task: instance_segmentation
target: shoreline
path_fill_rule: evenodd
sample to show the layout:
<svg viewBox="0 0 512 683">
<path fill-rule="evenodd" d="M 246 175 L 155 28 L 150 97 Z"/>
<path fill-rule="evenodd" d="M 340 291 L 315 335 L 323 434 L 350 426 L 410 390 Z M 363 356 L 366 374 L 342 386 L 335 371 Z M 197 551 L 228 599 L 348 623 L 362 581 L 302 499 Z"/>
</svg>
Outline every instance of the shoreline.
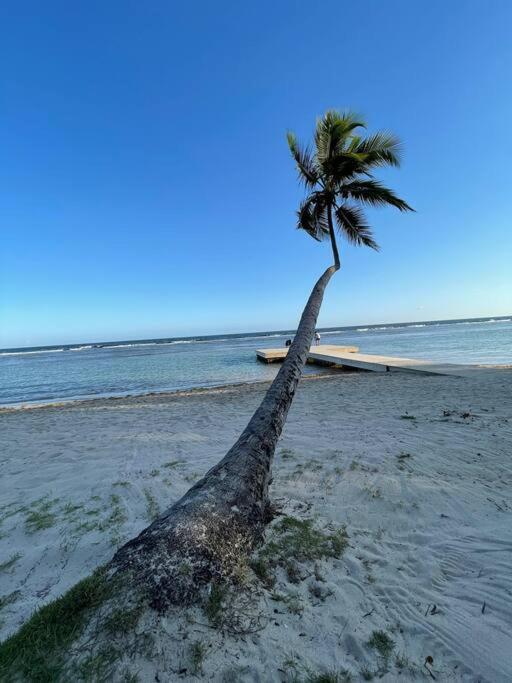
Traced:
<svg viewBox="0 0 512 683">
<path fill-rule="evenodd" d="M 272 384 L 272 379 L 263 379 L 259 380 L 236 382 L 183 389 L 142 392 L 138 393 L 115 394 L 100 396 L 94 396 L 61 400 L 51 400 L 40 402 L 0 405 L 0 415 L 5 413 L 22 412 L 35 409 L 76 407 L 82 404 L 90 405 L 96 403 L 101 404 L 106 401 L 119 401 L 127 399 L 179 397 L 192 395 L 221 393 L 240 388 L 255 386 L 268 385 Z M 317 373 L 309 373 L 302 376 L 300 382 L 338 376 L 343 373 L 351 374 L 356 371 L 352 369 L 330 372 L 326 369 Z"/>
<path fill-rule="evenodd" d="M 207 386 L 192 387 L 187 389 L 165 389 L 161 390 L 119 393 L 99 395 L 88 395 L 81 397 L 62 399 L 52 399 L 29 402 L 22 402 L 11 404 L 0 404 L 0 414 L 47 408 L 66 407 L 76 406 L 80 404 L 90 404 L 98 402 L 143 398 L 174 396 L 185 396 L 193 394 L 212 393 L 246 386 L 272 384 L 271 378 L 218 384 Z M 351 368 L 321 369 L 317 367 L 318 372 L 312 371 L 302 375 L 300 382 L 351 373 L 359 373 L 368 371 Z M 476 364 L 459 365 L 472 369 L 506 371 L 512 370 L 512 364 Z"/>
</svg>

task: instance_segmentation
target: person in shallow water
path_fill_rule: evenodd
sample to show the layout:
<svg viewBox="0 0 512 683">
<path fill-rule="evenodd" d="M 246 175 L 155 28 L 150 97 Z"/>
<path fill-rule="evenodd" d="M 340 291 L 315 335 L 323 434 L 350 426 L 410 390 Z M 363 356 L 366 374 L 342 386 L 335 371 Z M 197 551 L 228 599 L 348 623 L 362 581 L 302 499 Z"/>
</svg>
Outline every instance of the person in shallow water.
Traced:
<svg viewBox="0 0 512 683">
<path fill-rule="evenodd" d="M 292 343 L 292 340 L 291 339 L 287 339 L 285 343 L 286 348 L 287 347 L 290 347 Z"/>
<path fill-rule="evenodd" d="M 320 345 L 321 335 L 317 332 L 315 332 L 315 343 L 316 345 Z"/>
</svg>

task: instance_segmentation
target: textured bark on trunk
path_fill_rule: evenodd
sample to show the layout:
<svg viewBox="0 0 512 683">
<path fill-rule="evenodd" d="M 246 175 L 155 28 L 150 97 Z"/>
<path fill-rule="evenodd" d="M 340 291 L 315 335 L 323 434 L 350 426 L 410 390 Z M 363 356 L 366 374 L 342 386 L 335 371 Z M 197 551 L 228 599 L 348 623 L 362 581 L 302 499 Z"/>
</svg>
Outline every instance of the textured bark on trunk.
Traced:
<svg viewBox="0 0 512 683">
<path fill-rule="evenodd" d="M 340 262 L 339 255 L 334 229 L 332 217 L 332 206 L 329 205 L 327 212 L 328 218 L 329 232 L 332 250 L 333 250 L 334 262 L 335 260 L 334 266 L 337 271 L 340 267 Z"/>
<path fill-rule="evenodd" d="M 336 263 L 325 271 L 315 285 L 304 310 L 293 342 L 284 362 L 261 404 L 236 442 L 221 461 L 216 465 L 181 498 L 140 534 L 117 551 L 109 566 L 110 573 L 129 581 L 133 587 L 147 591 L 151 605 L 160 612 L 174 604 L 188 604 L 198 599 L 202 588 L 210 582 L 234 576 L 238 568 L 262 538 L 265 527 L 272 459 L 312 342 L 318 316 L 326 286 L 340 265 Z"/>
</svg>

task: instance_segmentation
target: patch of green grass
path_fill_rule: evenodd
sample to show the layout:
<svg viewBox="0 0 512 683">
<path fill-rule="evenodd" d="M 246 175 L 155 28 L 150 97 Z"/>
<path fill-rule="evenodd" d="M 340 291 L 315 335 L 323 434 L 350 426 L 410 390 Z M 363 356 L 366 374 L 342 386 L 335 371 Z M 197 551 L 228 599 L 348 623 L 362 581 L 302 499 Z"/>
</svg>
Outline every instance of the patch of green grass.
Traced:
<svg viewBox="0 0 512 683">
<path fill-rule="evenodd" d="M 89 656 L 80 662 L 77 669 L 81 681 L 89 683 L 96 683 L 100 681 L 104 681 L 111 680 L 110 675 L 113 663 L 120 657 L 120 653 L 117 649 L 110 645 L 102 648 L 96 653 Z"/>
<path fill-rule="evenodd" d="M 27 532 L 31 534 L 44 529 L 54 526 L 57 520 L 57 515 L 51 510 L 59 500 L 58 498 L 53 500 L 41 499 L 32 504 L 31 509 L 26 511 L 25 520 L 25 528 Z"/>
<path fill-rule="evenodd" d="M 64 516 L 68 517 L 73 515 L 74 513 L 83 508 L 83 504 L 74 504 L 69 502 L 63 507 L 62 511 L 64 515 Z"/>
<path fill-rule="evenodd" d="M 113 494 L 110 496 L 111 512 L 107 519 L 100 523 L 97 527 L 102 531 L 104 531 L 113 528 L 118 528 L 128 520 L 125 512 L 121 506 L 121 499 L 117 494 Z"/>
<path fill-rule="evenodd" d="M 149 489 L 145 488 L 144 487 L 143 491 L 146 501 L 146 517 L 149 522 L 153 522 L 160 514 L 160 508 L 158 502 Z"/>
<path fill-rule="evenodd" d="M 174 460 L 163 464 L 162 466 L 167 468 L 171 469 L 183 464 L 181 461 L 177 460 Z"/>
<path fill-rule="evenodd" d="M 397 669 L 401 672 L 407 672 L 413 676 L 417 673 L 417 669 L 416 665 L 412 662 L 410 660 L 405 654 L 397 654 L 395 658 L 395 665 Z"/>
<path fill-rule="evenodd" d="M 299 463 L 295 466 L 295 472 L 298 474 L 303 474 L 306 472 L 316 472 L 320 471 L 323 467 L 323 463 L 316 459 L 309 459 L 309 460 Z"/>
<path fill-rule="evenodd" d="M 249 565 L 261 582 L 268 587 L 272 587 L 275 583 L 275 578 L 273 574 L 272 568 L 268 560 L 263 557 L 256 557 L 250 561 Z"/>
<path fill-rule="evenodd" d="M 224 611 L 223 602 L 227 594 L 227 588 L 218 584 L 212 584 L 210 592 L 204 606 L 204 611 L 210 622 L 213 626 L 218 627 L 222 624 Z"/>
<path fill-rule="evenodd" d="M 127 488 L 131 486 L 131 483 L 128 481 L 117 481 L 112 484 L 112 486 L 116 486 L 120 487 Z"/>
<path fill-rule="evenodd" d="M 292 449 L 286 448 L 281 448 L 279 453 L 282 459 L 291 459 L 296 457 L 295 453 Z"/>
<path fill-rule="evenodd" d="M 375 676 L 375 672 L 370 669 L 367 667 L 362 667 L 360 670 L 361 678 L 366 681 L 372 681 Z"/>
<path fill-rule="evenodd" d="M 273 542 L 275 549 L 285 553 L 299 561 L 320 559 L 329 557 L 333 558 L 340 557 L 348 545 L 348 537 L 344 526 L 333 533 L 325 533 L 314 527 L 314 523 L 312 519 L 301 520 L 290 516 L 285 516 L 273 527 L 279 536 L 278 540 Z"/>
<path fill-rule="evenodd" d="M 298 615 L 302 613 L 304 609 L 303 603 L 301 597 L 297 593 L 285 594 L 275 592 L 270 595 L 272 600 L 283 603 L 287 608 L 290 613 Z"/>
<path fill-rule="evenodd" d="M 282 664 L 281 668 L 286 674 L 286 683 L 300 683 L 299 670 L 303 670 L 303 666 L 301 664 L 291 657 L 288 657 Z"/>
<path fill-rule="evenodd" d="M 272 585 L 273 569 L 279 566 L 285 568 L 290 579 L 294 582 L 298 582 L 297 569 L 297 563 L 325 558 L 340 558 L 348 544 L 348 537 L 345 527 L 327 533 L 317 528 L 312 519 L 299 519 L 285 515 L 273 528 L 271 539 L 267 542 L 251 562 L 251 566 L 257 575 L 268 585 Z"/>
<path fill-rule="evenodd" d="M 160 475 L 160 470 L 156 468 L 152 470 L 149 473 L 150 476 L 155 477 Z"/>
<path fill-rule="evenodd" d="M 123 524 L 127 520 L 127 516 L 121 507 L 116 507 L 113 509 L 111 514 L 106 521 L 109 526 L 112 525 L 114 526 Z"/>
<path fill-rule="evenodd" d="M 184 479 L 189 483 L 194 483 L 198 481 L 201 477 L 202 476 L 200 473 L 194 472 L 185 476 Z"/>
<path fill-rule="evenodd" d="M 367 643 L 368 646 L 376 650 L 380 655 L 386 659 L 388 659 L 395 647 L 395 643 L 385 631 L 379 630 L 374 630 L 370 638 Z"/>
<path fill-rule="evenodd" d="M 203 673 L 203 666 L 204 660 L 206 656 L 207 650 L 206 646 L 200 641 L 196 641 L 191 644 L 189 655 L 190 653 L 191 669 L 193 674 L 196 675 Z"/>
<path fill-rule="evenodd" d="M 416 420 L 416 417 L 413 415 L 411 415 L 406 412 L 405 414 L 400 415 L 400 418 L 406 420 Z"/>
<path fill-rule="evenodd" d="M 304 467 L 309 471 L 318 471 L 322 469 L 324 464 L 320 461 L 316 459 L 310 459 L 304 463 Z"/>
<path fill-rule="evenodd" d="M 1 563 L 0 564 L 0 571 L 7 571 L 16 564 L 16 562 L 23 556 L 18 552 L 11 555 L 9 559 Z"/>
<path fill-rule="evenodd" d="M 77 638 L 83 628 L 87 612 L 100 606 L 111 594 L 112 586 L 106 580 L 103 569 L 98 569 L 91 575 L 77 584 L 61 597 L 38 610 L 18 632 L 0 644 L 0 680 L 13 681 L 20 675 L 33 683 L 46 683 L 59 680 L 65 666 L 65 648 Z"/>
<path fill-rule="evenodd" d="M 100 514 L 100 509 L 94 508 L 93 509 L 87 510 L 85 513 L 86 516 L 96 516 Z"/>
<path fill-rule="evenodd" d="M 352 679 L 350 672 L 346 671 L 334 672 L 335 671 L 318 674 L 309 675 L 305 682 L 306 683 L 349 683 Z"/>
<path fill-rule="evenodd" d="M 101 524 L 96 521 L 86 521 L 76 525 L 73 529 L 75 533 L 80 535 L 91 532 L 91 531 L 101 529 Z"/>
<path fill-rule="evenodd" d="M 137 625 L 142 611 L 142 607 L 138 605 L 130 609 L 117 609 L 112 612 L 105 621 L 104 624 L 105 629 L 112 635 L 127 635 L 133 631 Z"/>
</svg>

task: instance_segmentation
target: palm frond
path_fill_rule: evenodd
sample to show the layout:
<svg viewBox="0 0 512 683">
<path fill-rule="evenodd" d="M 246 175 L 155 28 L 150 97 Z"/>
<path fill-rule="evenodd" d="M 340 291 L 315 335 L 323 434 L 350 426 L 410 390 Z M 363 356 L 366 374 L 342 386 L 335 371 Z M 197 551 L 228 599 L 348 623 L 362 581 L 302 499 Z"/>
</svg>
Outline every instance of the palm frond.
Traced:
<svg viewBox="0 0 512 683">
<path fill-rule="evenodd" d="M 415 211 L 404 200 L 400 198 L 391 190 L 376 180 L 356 180 L 350 182 L 346 182 L 339 186 L 339 194 L 345 199 L 350 198 L 370 205 L 377 206 L 391 205 L 403 212 L 408 211 Z"/>
<path fill-rule="evenodd" d="M 393 134 L 386 132 L 379 132 L 365 138 L 350 151 L 355 154 L 359 155 L 362 161 L 369 167 L 373 167 L 389 165 L 398 167 L 401 162 L 402 145 L 399 139 Z"/>
<path fill-rule="evenodd" d="M 333 156 L 322 164 L 322 168 L 324 184 L 333 187 L 338 187 L 345 183 L 356 179 L 362 175 L 369 175 L 366 163 L 356 154 L 345 152 L 344 153 Z"/>
<path fill-rule="evenodd" d="M 297 228 L 305 231 L 316 240 L 320 241 L 329 235 L 329 227 L 327 213 L 327 203 L 323 192 L 314 192 L 307 197 L 300 205 L 297 215 Z"/>
<path fill-rule="evenodd" d="M 358 246 L 364 245 L 379 251 L 379 247 L 373 238 L 372 231 L 363 212 L 358 206 L 346 204 L 335 207 L 335 217 L 338 229 L 345 236 L 349 242 Z"/>
<path fill-rule="evenodd" d="M 308 148 L 304 149 L 301 148 L 296 138 L 295 134 L 289 131 L 287 134 L 288 145 L 297 167 L 299 180 L 309 187 L 313 188 L 318 181 L 318 174 L 315 167 L 314 160 L 310 151 Z"/>
<path fill-rule="evenodd" d="M 322 118 L 318 118 L 315 133 L 315 138 L 316 154 L 320 163 L 324 162 L 331 158 L 332 156 L 343 152 L 354 130 L 366 126 L 363 119 L 353 112 L 347 111 L 341 113 L 335 110 L 328 110 Z"/>
</svg>

